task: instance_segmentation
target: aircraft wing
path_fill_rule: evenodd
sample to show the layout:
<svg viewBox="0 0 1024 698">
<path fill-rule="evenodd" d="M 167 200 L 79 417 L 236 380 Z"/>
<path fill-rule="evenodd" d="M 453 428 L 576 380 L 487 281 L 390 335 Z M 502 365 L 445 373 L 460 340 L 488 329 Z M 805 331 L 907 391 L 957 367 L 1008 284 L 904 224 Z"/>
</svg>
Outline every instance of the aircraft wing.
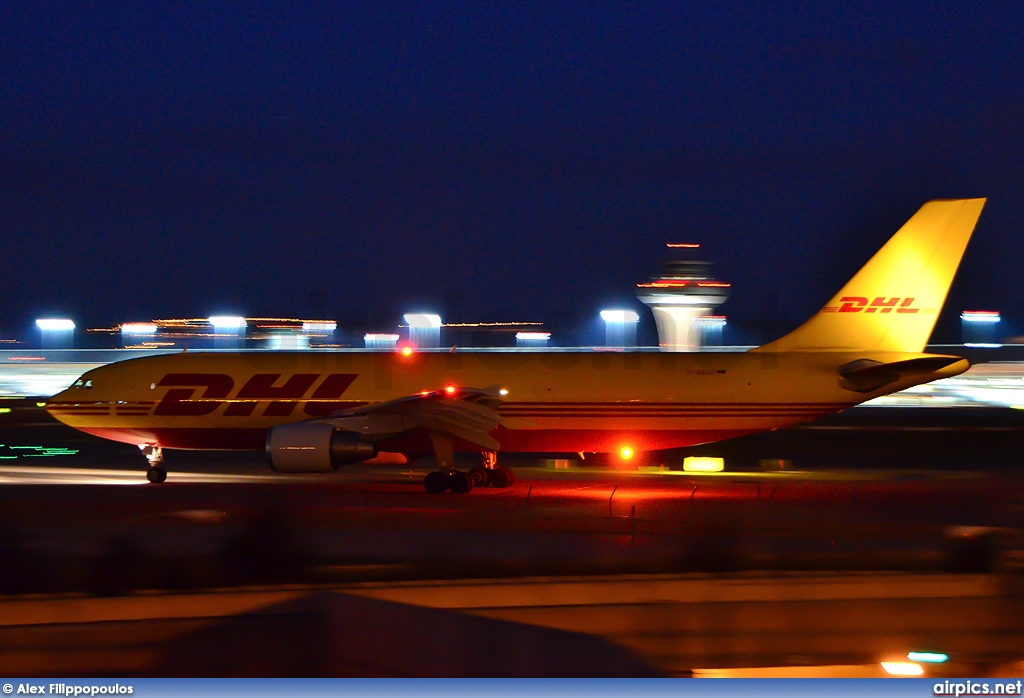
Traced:
<svg viewBox="0 0 1024 698">
<path fill-rule="evenodd" d="M 339 411 L 323 421 L 341 430 L 357 433 L 371 440 L 396 436 L 409 431 L 422 429 L 434 434 L 454 437 L 495 452 L 501 445 L 489 434 L 501 423 L 496 408 L 502 400 L 498 389 L 454 388 L 450 386 L 443 390 L 423 393 L 365 406 Z"/>
</svg>

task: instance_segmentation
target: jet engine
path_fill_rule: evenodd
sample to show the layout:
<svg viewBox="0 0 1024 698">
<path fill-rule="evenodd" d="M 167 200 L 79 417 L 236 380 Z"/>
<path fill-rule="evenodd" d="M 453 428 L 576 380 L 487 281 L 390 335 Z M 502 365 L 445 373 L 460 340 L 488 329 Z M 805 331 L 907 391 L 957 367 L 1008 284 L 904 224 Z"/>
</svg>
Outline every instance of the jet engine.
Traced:
<svg viewBox="0 0 1024 698">
<path fill-rule="evenodd" d="M 375 444 L 359 438 L 358 434 L 339 430 L 328 424 L 320 423 L 296 423 L 273 426 L 268 433 L 266 448 L 272 470 L 281 473 L 324 473 L 333 471 L 342 465 L 372 459 L 378 454 Z"/>
</svg>

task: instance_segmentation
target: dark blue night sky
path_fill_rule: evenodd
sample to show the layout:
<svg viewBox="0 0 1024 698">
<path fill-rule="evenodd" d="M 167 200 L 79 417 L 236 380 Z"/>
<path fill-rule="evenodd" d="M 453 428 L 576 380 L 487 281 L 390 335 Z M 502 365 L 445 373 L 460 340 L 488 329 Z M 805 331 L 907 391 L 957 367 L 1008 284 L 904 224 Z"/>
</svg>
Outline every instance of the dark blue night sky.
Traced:
<svg viewBox="0 0 1024 698">
<path fill-rule="evenodd" d="M 1024 10 L 1018 3 L 640 3 L 319 4 L 209 3 L 4 3 L 0 8 L 0 236 L 4 267 L 0 335 L 20 334 L 40 314 L 60 313 L 87 325 L 218 313 L 324 315 L 434 307 L 474 319 L 548 319 L 570 312 L 585 318 L 609 303 L 633 303 L 633 285 L 657 271 L 667 241 L 700 242 L 734 292 L 722 311 L 733 319 L 775 315 L 794 323 L 814 312 L 926 199 L 988 196 L 987 206 L 940 322 L 953 340 L 961 308 L 1000 309 L 1007 333 L 1024 332 Z"/>
</svg>

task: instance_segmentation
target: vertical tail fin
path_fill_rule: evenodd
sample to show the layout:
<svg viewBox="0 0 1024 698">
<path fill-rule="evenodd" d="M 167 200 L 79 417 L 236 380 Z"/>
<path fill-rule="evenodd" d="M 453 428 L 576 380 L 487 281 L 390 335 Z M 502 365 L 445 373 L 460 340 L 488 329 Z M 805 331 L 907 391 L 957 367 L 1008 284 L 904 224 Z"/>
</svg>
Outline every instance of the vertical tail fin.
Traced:
<svg viewBox="0 0 1024 698">
<path fill-rule="evenodd" d="M 817 314 L 791 333 L 754 351 L 846 351 L 867 350 L 901 352 L 921 352 L 928 341 L 963 254 L 986 199 L 933 200 L 922 206 L 841 290 Z"/>
</svg>

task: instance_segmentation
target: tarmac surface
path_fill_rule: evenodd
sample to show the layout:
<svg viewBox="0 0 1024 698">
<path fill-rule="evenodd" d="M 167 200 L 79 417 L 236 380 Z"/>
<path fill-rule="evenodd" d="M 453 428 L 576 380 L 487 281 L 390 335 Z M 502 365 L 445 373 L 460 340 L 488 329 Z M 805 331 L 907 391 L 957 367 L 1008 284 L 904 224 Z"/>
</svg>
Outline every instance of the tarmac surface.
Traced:
<svg viewBox="0 0 1024 698">
<path fill-rule="evenodd" d="M 0 527 L 11 532 L 4 547 L 77 560 L 121 545 L 159 556 L 211 556 L 248 535 L 269 537 L 318 568 L 368 564 L 412 567 L 434 575 L 437 560 L 452 562 L 442 574 L 529 574 L 593 569 L 681 571 L 711 569 L 947 569 L 965 564 L 992 565 L 997 551 L 974 550 L 977 560 L 959 559 L 966 541 L 1013 540 L 1022 526 L 1024 471 L 1016 467 L 1024 453 L 1024 415 L 1015 410 L 857 410 L 809 425 L 689 450 L 726 458 L 728 472 L 700 474 L 681 472 L 682 453 L 652 454 L 637 466 L 600 467 L 571 455 L 548 458 L 503 453 L 499 460 L 517 473 L 517 482 L 508 489 L 478 488 L 466 495 L 427 495 L 420 484 L 434 465 L 429 458 L 404 465 L 351 465 L 325 475 L 279 475 L 270 471 L 261 453 L 167 451 L 168 482 L 158 486 L 145 481 L 145 460 L 135 447 L 100 440 L 64 427 L 33 405 L 0 419 Z M 475 456 L 459 455 L 459 468 L 477 465 Z M 287 581 L 306 581 L 305 572 Z"/>
<path fill-rule="evenodd" d="M 1002 674 L 1024 657 L 1020 584 L 1024 555 L 1023 416 L 1019 411 L 863 410 L 793 429 L 689 451 L 725 457 L 733 471 L 698 475 L 677 470 L 685 453 L 657 454 L 635 469 L 601 467 L 562 455 L 547 458 L 501 455 L 518 480 L 508 489 L 478 488 L 466 495 L 427 495 L 421 485 L 429 460 L 398 466 L 350 466 L 328 475 L 276 475 L 259 454 L 170 452 L 167 483 L 150 485 L 138 450 L 75 433 L 29 409 L 0 422 L 0 596 L 0 649 L 14 673 L 57 675 L 73 656 L 81 674 L 168 675 L 687 675 L 754 667 L 796 675 L 829 666 L 834 675 L 877 675 L 877 659 L 901 648 L 952 647 L 962 672 Z M 509 660 L 465 661 L 427 647 L 470 647 L 487 637 Z M 228 662 L 219 647 L 240 646 L 259 654 L 258 637 L 278 655 L 263 662 Z M 136 598 L 160 599 L 161 613 L 122 618 Z M 238 601 L 249 589 L 271 594 L 258 604 Z M 385 656 L 368 647 L 405 647 Z"/>
</svg>

